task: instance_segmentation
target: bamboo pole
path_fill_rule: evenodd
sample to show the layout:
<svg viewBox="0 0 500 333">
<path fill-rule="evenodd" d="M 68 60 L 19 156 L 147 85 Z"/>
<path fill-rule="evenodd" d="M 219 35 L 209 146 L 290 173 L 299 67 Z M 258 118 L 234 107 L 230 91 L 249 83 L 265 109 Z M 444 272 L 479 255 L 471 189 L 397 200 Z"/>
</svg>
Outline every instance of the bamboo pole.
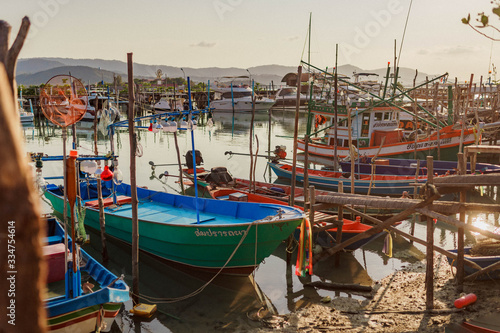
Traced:
<svg viewBox="0 0 500 333">
<path fill-rule="evenodd" d="M 104 207 L 102 193 L 102 185 L 100 175 L 97 178 L 97 193 L 98 197 L 99 219 L 100 228 L 101 244 L 101 254 L 103 262 L 106 263 L 109 259 L 106 242 L 105 224 L 105 220 Z M 97 133 L 97 112 L 94 116 L 93 125 L 94 123 L 94 152 L 95 156 L 98 156 L 98 147 L 97 142 L 98 138 Z M 97 106 L 98 98 L 96 95 L 96 108 Z M 100 161 L 97 162 L 100 163 Z"/>
<path fill-rule="evenodd" d="M 139 236 L 138 213 L 138 203 L 136 177 L 136 161 L 135 157 L 136 149 L 136 135 L 134 129 L 134 105 L 135 101 L 134 94 L 133 67 L 133 53 L 127 53 L 129 101 L 128 112 L 129 139 L 130 149 L 130 171 L 131 185 L 132 227 L 132 273 L 133 277 L 132 290 L 132 299 L 136 305 L 139 301 Z"/>
<path fill-rule="evenodd" d="M 302 66 L 298 66 L 297 87 L 297 96 L 294 129 L 293 154 L 291 183 L 290 202 L 290 206 L 294 206 L 295 193 L 296 181 L 296 173 L 297 151 L 298 128 L 299 114 L 300 100 L 301 86 Z"/>
<path fill-rule="evenodd" d="M 463 262 L 464 258 L 464 228 L 459 226 L 457 233 L 457 272 L 456 276 L 457 282 L 457 291 L 461 293 L 463 289 L 464 275 L 464 266 Z M 457 156 L 458 156 L 458 172 L 460 175 L 464 175 L 466 171 L 466 161 L 462 152 L 459 152 Z M 466 200 L 466 191 L 460 191 L 460 203 L 464 203 Z M 460 210 L 460 221 L 465 223 L 465 210 Z"/>
<path fill-rule="evenodd" d="M 338 217 L 337 232 L 336 243 L 339 244 L 342 242 L 343 222 L 343 207 L 339 205 L 338 212 Z M 335 261 L 334 263 L 336 267 L 340 266 L 340 252 L 335 253 Z M 343 181 L 339 181 L 338 186 L 338 193 L 342 193 L 344 192 L 343 187 Z"/>
<path fill-rule="evenodd" d="M 467 95 L 465 101 L 465 106 L 462 115 L 461 133 L 460 137 L 459 152 L 463 152 L 463 145 L 464 135 L 465 125 L 467 117 L 467 112 L 472 84 L 474 74 L 471 74 L 470 80 L 469 84 L 467 88 Z"/>
<path fill-rule="evenodd" d="M 439 81 L 435 83 L 435 89 L 433 99 L 433 109 L 436 115 L 437 133 L 436 131 L 437 137 L 437 159 L 441 161 L 440 141 L 440 122 L 439 113 L 437 109 L 438 104 L 437 101 L 438 97 Z"/>
<path fill-rule="evenodd" d="M 338 153 L 337 149 L 338 137 L 338 99 L 338 73 L 337 69 L 338 55 L 338 44 L 336 44 L 336 51 L 334 81 L 334 167 L 336 171 L 338 168 Z"/>
<path fill-rule="evenodd" d="M 304 137 L 304 141 L 305 145 L 304 150 L 304 167 L 303 178 L 304 176 L 303 183 L 303 188 L 309 188 L 308 170 L 309 168 L 309 155 L 308 151 L 309 147 L 309 136 L 306 134 Z M 305 201 L 307 201 L 307 198 L 305 198 Z"/>
<path fill-rule="evenodd" d="M 433 309 L 434 291 L 433 278 L 434 280 L 434 251 L 433 247 L 434 241 L 434 227 L 433 220 L 429 217 L 427 217 L 427 234 L 426 241 L 427 239 L 426 250 L 426 275 L 425 279 L 426 293 L 426 309 Z M 427 156 L 427 164 L 428 174 L 427 181 L 429 185 L 433 183 L 433 156 Z"/>
<path fill-rule="evenodd" d="M 174 141 L 176 150 L 177 159 L 179 170 L 179 178 L 181 189 L 182 195 L 185 195 L 185 191 L 184 187 L 183 178 L 182 165 L 181 160 L 179 147 L 178 145 L 177 130 L 173 133 L 174 137 Z"/>
<path fill-rule="evenodd" d="M 348 105 L 347 108 L 348 128 L 348 136 L 349 148 L 350 156 L 351 164 L 350 162 L 351 169 L 350 167 L 351 175 L 351 194 L 355 194 L 355 169 L 354 150 L 352 142 L 352 128 L 351 113 L 351 109 Z"/>
</svg>

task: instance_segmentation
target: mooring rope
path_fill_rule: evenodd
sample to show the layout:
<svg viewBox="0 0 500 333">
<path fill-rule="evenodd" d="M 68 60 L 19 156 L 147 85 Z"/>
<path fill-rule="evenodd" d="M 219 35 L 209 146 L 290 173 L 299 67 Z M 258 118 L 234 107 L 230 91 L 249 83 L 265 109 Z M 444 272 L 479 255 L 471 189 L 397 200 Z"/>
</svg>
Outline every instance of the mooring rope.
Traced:
<svg viewBox="0 0 500 333">
<path fill-rule="evenodd" d="M 206 283 L 196 290 L 186 295 L 180 297 L 172 298 L 159 298 L 145 295 L 141 294 L 137 295 L 130 291 L 130 294 L 137 296 L 149 302 L 154 303 L 173 303 L 185 300 L 195 296 L 202 292 L 208 285 L 212 283 L 215 278 L 222 272 L 229 263 L 247 236 L 252 225 L 257 225 L 256 220 L 250 224 L 234 250 L 226 262 L 214 276 Z"/>
</svg>

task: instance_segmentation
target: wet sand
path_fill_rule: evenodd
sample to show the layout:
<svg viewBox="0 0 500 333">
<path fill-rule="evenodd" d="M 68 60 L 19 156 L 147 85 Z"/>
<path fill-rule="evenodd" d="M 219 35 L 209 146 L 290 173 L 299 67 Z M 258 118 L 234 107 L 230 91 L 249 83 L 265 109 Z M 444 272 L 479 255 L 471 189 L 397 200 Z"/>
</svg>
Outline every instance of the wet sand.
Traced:
<svg viewBox="0 0 500 333">
<path fill-rule="evenodd" d="M 473 319 L 492 313 L 500 313 L 500 282 L 492 280 L 486 281 L 478 281 L 464 284 L 464 292 L 461 294 L 456 291 L 456 285 L 452 271 L 445 257 L 438 254 L 435 258 L 434 281 L 434 313 L 426 312 L 425 299 L 425 261 L 413 263 L 393 273 L 379 281 L 375 281 L 373 285 L 372 299 L 368 298 L 361 300 L 348 297 L 336 297 L 329 302 L 325 300 L 309 303 L 305 300 L 303 306 L 293 313 L 279 316 L 269 316 L 254 320 L 261 323 L 261 327 L 257 329 L 247 328 L 252 332 L 392 332 L 443 332 L 453 324 L 461 324 L 464 320 Z M 477 302 L 462 309 L 455 309 L 454 300 L 468 293 L 473 293 L 477 295 Z"/>
</svg>

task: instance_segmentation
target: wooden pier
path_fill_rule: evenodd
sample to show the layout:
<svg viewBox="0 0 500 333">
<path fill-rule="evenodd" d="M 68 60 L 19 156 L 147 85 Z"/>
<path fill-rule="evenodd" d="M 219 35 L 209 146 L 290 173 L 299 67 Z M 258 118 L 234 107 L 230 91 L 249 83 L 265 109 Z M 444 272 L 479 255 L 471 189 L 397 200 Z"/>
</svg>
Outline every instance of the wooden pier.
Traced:
<svg viewBox="0 0 500 333">
<path fill-rule="evenodd" d="M 465 213 L 475 211 L 494 213 L 500 212 L 500 205 L 494 204 L 465 203 L 465 191 L 478 186 L 500 186 L 500 174 L 476 175 L 465 175 L 466 156 L 470 156 L 473 164 L 475 160 L 474 155 L 484 151 L 500 153 L 500 147 L 482 146 L 473 146 L 468 149 L 465 154 L 459 154 L 459 175 L 442 177 L 429 177 L 427 183 L 420 187 L 421 199 L 392 199 L 373 196 L 339 193 L 333 193 L 329 195 L 315 195 L 314 187 L 309 187 L 309 200 L 304 205 L 309 211 L 310 223 L 327 222 L 317 229 L 318 233 L 336 226 L 341 233 L 343 211 L 348 211 L 375 224 L 374 227 L 343 242 L 337 241 L 337 245 L 313 256 L 314 263 L 335 254 L 354 242 L 368 237 L 384 230 L 388 230 L 404 237 L 411 241 L 427 246 L 427 257 L 426 286 L 427 294 L 426 305 L 427 309 L 433 309 L 433 263 L 434 251 L 451 258 L 457 262 L 457 290 L 462 291 L 464 281 L 473 281 L 478 277 L 491 271 L 500 268 L 500 262 L 484 269 L 464 256 L 464 230 L 474 232 L 491 239 L 500 240 L 500 235 L 479 228 L 465 222 Z M 457 253 L 453 253 L 434 244 L 433 238 L 434 228 L 433 218 L 458 228 L 458 246 Z M 415 213 L 427 217 L 427 236 L 425 240 L 395 228 L 394 224 L 403 220 Z M 372 208 L 386 208 L 399 209 L 400 212 L 384 221 L 378 219 L 353 208 L 354 205 Z M 331 218 L 321 221 L 315 220 L 317 210 L 338 210 L 338 218 Z M 436 201 L 445 193 L 460 193 L 460 202 Z M 464 277 L 464 265 L 477 269 L 477 273 Z M 432 157 L 428 157 L 428 168 L 432 170 Z M 460 219 L 455 218 L 455 214 L 460 214 Z"/>
</svg>

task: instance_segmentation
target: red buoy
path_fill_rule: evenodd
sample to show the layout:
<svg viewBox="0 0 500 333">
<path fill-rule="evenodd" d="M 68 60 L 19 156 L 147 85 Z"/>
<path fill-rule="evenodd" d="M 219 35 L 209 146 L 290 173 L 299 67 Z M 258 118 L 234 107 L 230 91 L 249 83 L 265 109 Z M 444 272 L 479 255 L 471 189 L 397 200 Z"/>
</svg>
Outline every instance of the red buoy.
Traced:
<svg viewBox="0 0 500 333">
<path fill-rule="evenodd" d="M 109 181 L 113 179 L 113 173 L 110 169 L 109 171 L 109 167 L 106 165 L 104 170 L 101 174 L 100 177 L 102 181 Z"/>
<path fill-rule="evenodd" d="M 477 297 L 475 294 L 471 293 L 455 300 L 454 305 L 455 307 L 459 309 L 476 302 L 477 298 Z"/>
</svg>

